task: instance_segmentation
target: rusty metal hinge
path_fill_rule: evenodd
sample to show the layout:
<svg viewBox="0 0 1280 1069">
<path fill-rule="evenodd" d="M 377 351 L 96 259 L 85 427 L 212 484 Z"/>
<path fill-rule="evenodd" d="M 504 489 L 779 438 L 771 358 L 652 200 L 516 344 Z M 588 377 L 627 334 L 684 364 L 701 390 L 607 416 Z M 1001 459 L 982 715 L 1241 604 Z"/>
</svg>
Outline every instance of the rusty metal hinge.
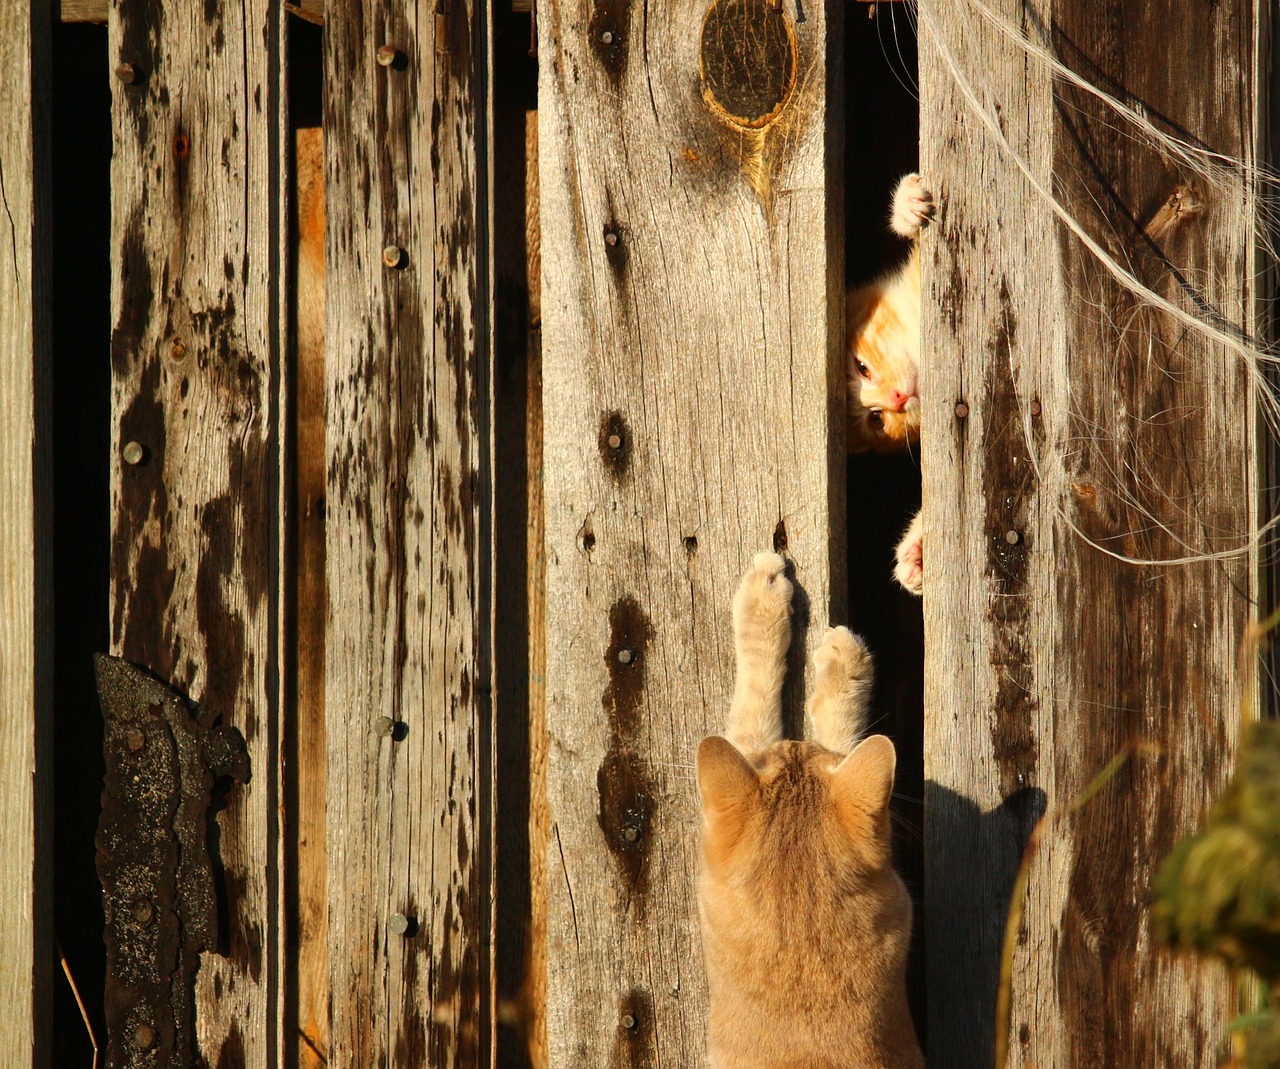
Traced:
<svg viewBox="0 0 1280 1069">
<path fill-rule="evenodd" d="M 202 949 L 218 947 L 216 885 L 208 845 L 211 799 L 217 779 L 248 782 L 250 770 L 244 739 L 233 726 L 216 724 L 216 715 L 192 706 L 183 696 L 119 657 L 95 656 L 98 693 L 104 719 L 105 778 L 97 840 L 97 871 L 104 890 L 106 964 L 105 1011 L 108 1033 L 105 1069 L 186 1069 L 195 1062 L 194 978 Z"/>
</svg>

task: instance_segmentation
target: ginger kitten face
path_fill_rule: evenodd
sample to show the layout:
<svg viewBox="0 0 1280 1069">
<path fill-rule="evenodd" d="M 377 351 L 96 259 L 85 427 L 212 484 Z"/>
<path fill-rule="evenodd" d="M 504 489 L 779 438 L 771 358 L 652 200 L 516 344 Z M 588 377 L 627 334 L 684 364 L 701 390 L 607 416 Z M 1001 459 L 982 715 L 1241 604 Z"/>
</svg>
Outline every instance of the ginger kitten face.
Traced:
<svg viewBox="0 0 1280 1069">
<path fill-rule="evenodd" d="M 920 432 L 919 367 L 919 284 L 918 259 L 915 252 L 900 274 L 850 292 L 847 303 L 849 451 L 899 451 L 918 441 Z"/>
</svg>

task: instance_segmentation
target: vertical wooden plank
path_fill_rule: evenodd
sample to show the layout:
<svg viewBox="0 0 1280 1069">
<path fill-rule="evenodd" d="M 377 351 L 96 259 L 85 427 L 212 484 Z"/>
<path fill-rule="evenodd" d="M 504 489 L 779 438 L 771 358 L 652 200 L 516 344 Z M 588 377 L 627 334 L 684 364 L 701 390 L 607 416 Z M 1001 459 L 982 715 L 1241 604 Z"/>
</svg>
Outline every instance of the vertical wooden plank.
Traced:
<svg viewBox="0 0 1280 1069">
<path fill-rule="evenodd" d="M 51 856 L 52 836 L 52 608 L 50 416 L 50 121 L 50 7 L 44 0 L 0 5 L 0 129 L 6 131 L 0 150 L 0 310 L 0 518 L 0 772 L 0 896 L 7 922 L 0 940 L 0 984 L 9 1002 L 0 1018 L 0 1049 L 13 1066 L 41 1067 L 50 1064 L 53 954 Z"/>
<path fill-rule="evenodd" d="M 701 736 L 724 728 L 733 664 L 727 603 L 737 577 L 756 551 L 786 547 L 808 601 L 797 619 L 812 643 L 843 610 L 843 216 L 831 182 L 839 170 L 841 4 L 726 0 L 653 6 L 550 0 L 538 6 L 546 541 L 548 792 L 550 805 L 547 1033 L 551 1066 L 704 1064 L 706 996 L 694 901 L 697 805 L 691 758 Z M 804 683 L 797 656 L 787 699 L 794 727 Z"/>
<path fill-rule="evenodd" d="M 1114 555 L 1164 563 L 1248 546 L 1257 492 L 1249 382 L 1239 356 L 1142 307 L 1053 216 L 1012 153 L 1109 254 L 1186 311 L 1209 307 L 1240 329 L 1252 331 L 1251 198 L 1240 179 L 1212 190 L 1134 136 L 1099 101 L 1062 84 L 975 11 L 930 4 L 921 11 L 922 163 L 942 203 L 938 226 L 926 237 L 924 492 L 930 560 L 926 589 L 926 838 L 930 1065 L 990 1064 L 999 949 L 1014 872 L 1033 823 L 1046 808 L 1061 811 L 1118 751 L 1139 738 L 1159 745 L 1160 757 L 1131 763 L 1073 819 L 1056 825 L 1035 860 L 1016 957 L 1010 1038 L 1013 1066 L 1217 1065 L 1232 1008 L 1228 984 L 1215 968 L 1172 960 L 1150 943 L 1146 903 L 1155 866 L 1221 787 L 1231 765 L 1240 703 L 1236 644 L 1254 603 L 1249 554 L 1178 564 L 1132 564 Z M 1255 8 L 1245 1 L 1201 8 L 1159 0 L 1132 3 L 1059 0 L 1051 5 L 992 4 L 1006 24 L 1194 143 L 1253 160 Z M 985 124 L 961 94 L 967 85 L 991 116 Z"/>
<path fill-rule="evenodd" d="M 329 605 L 325 679 L 328 746 L 328 873 L 332 1007 L 330 1065 L 487 1065 L 492 1047 L 490 908 L 491 497 L 487 213 L 487 16 L 483 2 L 419 0 L 405 5 L 343 5 L 327 12 L 325 69 L 327 362 L 327 568 Z"/>
<path fill-rule="evenodd" d="M 281 12 L 270 0 L 174 7 L 143 0 L 117 0 L 110 9 L 109 38 L 113 79 L 112 392 L 113 396 L 111 651 L 154 672 L 239 728 L 248 742 L 253 778 L 219 816 L 221 946 L 205 954 L 196 981 L 198 1042 L 209 1065 L 270 1066 L 279 1062 L 278 716 L 281 687 L 279 561 L 282 511 L 278 398 L 281 388 L 282 109 L 279 88 Z"/>
<path fill-rule="evenodd" d="M 326 768 L 327 756 L 324 707 L 326 593 L 325 578 L 325 283 L 324 138 L 320 126 L 295 130 L 294 181 L 297 243 L 295 260 L 296 300 L 293 497 L 296 523 L 295 624 L 296 653 L 291 740 L 293 788 L 289 793 L 295 839 L 296 923 L 295 974 L 299 1065 L 313 1069 L 323 1066 L 329 1046 L 328 913 L 326 846 Z"/>
</svg>

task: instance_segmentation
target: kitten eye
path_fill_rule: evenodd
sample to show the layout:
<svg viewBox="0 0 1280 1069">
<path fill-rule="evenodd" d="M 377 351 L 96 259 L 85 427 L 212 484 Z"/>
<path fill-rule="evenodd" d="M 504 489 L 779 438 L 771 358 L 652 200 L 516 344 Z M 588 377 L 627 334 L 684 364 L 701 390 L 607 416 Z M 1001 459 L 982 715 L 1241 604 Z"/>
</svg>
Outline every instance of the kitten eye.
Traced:
<svg viewBox="0 0 1280 1069">
<path fill-rule="evenodd" d="M 870 378 L 870 371 L 867 365 L 861 360 L 855 357 L 855 361 L 859 374 L 864 378 Z"/>
<path fill-rule="evenodd" d="M 867 420 L 868 424 L 874 429 L 882 429 L 884 424 L 882 410 L 878 408 L 869 409 Z"/>
</svg>

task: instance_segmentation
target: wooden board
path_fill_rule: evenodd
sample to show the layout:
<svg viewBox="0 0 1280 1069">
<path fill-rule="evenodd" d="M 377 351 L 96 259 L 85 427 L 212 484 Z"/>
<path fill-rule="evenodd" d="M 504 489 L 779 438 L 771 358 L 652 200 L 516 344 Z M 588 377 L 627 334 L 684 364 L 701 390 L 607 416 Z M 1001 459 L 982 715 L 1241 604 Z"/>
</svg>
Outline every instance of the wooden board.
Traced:
<svg viewBox="0 0 1280 1069">
<path fill-rule="evenodd" d="M 6 927 L 0 938 L 0 984 L 8 1001 L 0 1020 L 0 1048 L 13 1066 L 48 1066 L 51 1050 L 53 937 L 51 860 L 52 836 L 52 487 L 50 403 L 50 124 L 51 66 L 48 4 L 40 0 L 0 5 L 0 128 L 7 132 L 0 149 L 0 177 L 4 214 L 0 218 L 0 455 L 0 675 L 0 865 L 0 901 L 6 902 Z"/>
<path fill-rule="evenodd" d="M 843 257 L 834 134 L 842 128 L 838 67 L 829 62 L 828 43 L 841 41 L 841 4 L 722 3 L 709 22 L 702 50 L 705 1 L 643 10 L 623 3 L 550 0 L 538 8 L 546 545 L 546 688 L 549 770 L 547 1029 L 550 1066 L 704 1066 L 706 995 L 694 900 L 697 800 L 691 765 L 700 738 L 723 728 L 731 686 L 730 595 L 754 552 L 786 547 L 809 607 L 798 614 L 800 655 L 843 610 Z M 794 726 L 804 685 L 796 656 L 786 702 Z"/>
<path fill-rule="evenodd" d="M 1086 95 L 1051 84 L 1046 72 L 971 10 L 931 4 L 921 17 L 922 166 L 940 200 L 939 222 L 925 237 L 924 497 L 926 513 L 926 884 L 930 1066 L 991 1065 L 998 959 L 1012 880 L 1028 834 L 1043 810 L 1063 810 L 1115 754 L 1137 739 L 1157 744 L 1160 756 L 1129 764 L 1074 818 L 1055 825 L 1034 862 L 1014 966 L 1011 1066 L 1217 1065 L 1233 1008 L 1226 979 L 1215 969 L 1172 960 L 1151 944 L 1145 906 L 1155 868 L 1177 837 L 1189 831 L 1229 774 L 1240 714 L 1237 639 L 1255 607 L 1249 556 L 1164 567 L 1124 563 L 1088 543 L 1125 556 L 1161 561 L 1247 545 L 1256 495 L 1251 390 L 1236 358 L 1140 308 L 1050 213 L 992 128 L 1103 246 L 1177 304 L 1194 306 L 1152 250 L 1157 247 L 1228 321 L 1251 330 L 1251 221 L 1243 189 L 1199 192 L 1206 209 L 1161 234 L 1147 224 L 1189 175 L 1116 129 L 1117 120 Z M 1031 20 L 1019 4 L 995 3 L 1004 19 L 1042 44 L 1045 25 L 1062 59 L 1089 78 L 1137 101 L 1147 114 L 1220 152 L 1253 157 L 1255 10 L 1244 1 L 1203 8 L 1159 0 L 1134 3 L 1059 0 Z M 943 57 L 949 53 L 993 113 L 990 129 L 967 106 Z"/>
<path fill-rule="evenodd" d="M 239 728 L 248 742 L 253 778 L 219 815 L 223 946 L 204 955 L 196 983 L 198 1042 L 209 1065 L 271 1066 L 280 1062 L 278 740 L 281 674 L 281 497 L 282 295 L 284 287 L 281 93 L 278 81 L 282 15 L 265 0 L 238 5 L 164 6 L 137 0 L 119 0 L 110 8 L 109 60 L 132 80 L 113 79 L 112 240 L 112 652 L 151 671 Z"/>
<path fill-rule="evenodd" d="M 330 12 L 325 30 L 327 519 L 326 552 L 328 603 L 325 687 L 328 747 L 328 858 L 331 1024 L 330 1065 L 488 1065 L 493 1043 L 491 904 L 491 515 L 487 187 L 486 9 L 458 0 L 439 11 L 433 0 L 375 13 L 352 4 Z M 385 248 L 399 249 L 399 265 L 383 266 Z M 384 45 L 394 51 L 386 67 L 375 60 Z"/>
<path fill-rule="evenodd" d="M 294 609 L 296 652 L 291 728 L 288 733 L 290 789 L 286 794 L 292 813 L 296 915 L 296 946 L 288 956 L 291 979 L 296 985 L 298 1064 L 309 1069 L 320 1069 L 328 1049 L 329 983 L 325 780 L 327 759 L 324 705 L 324 672 L 326 605 L 325 568 L 325 283 L 324 141 L 321 127 L 308 127 L 295 130 L 294 149 L 296 315 L 293 414 L 293 514 L 295 518 Z"/>
</svg>

